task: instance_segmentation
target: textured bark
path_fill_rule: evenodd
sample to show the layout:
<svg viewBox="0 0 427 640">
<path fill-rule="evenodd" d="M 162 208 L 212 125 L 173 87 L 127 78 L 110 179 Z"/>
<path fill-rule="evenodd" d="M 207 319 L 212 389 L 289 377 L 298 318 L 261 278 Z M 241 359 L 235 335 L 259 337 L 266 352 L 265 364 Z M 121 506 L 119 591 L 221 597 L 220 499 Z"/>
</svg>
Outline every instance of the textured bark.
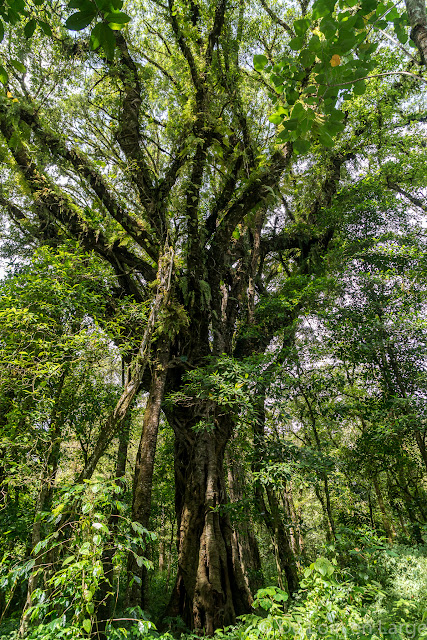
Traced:
<svg viewBox="0 0 427 640">
<path fill-rule="evenodd" d="M 406 11 L 407 11 L 409 22 L 411 26 L 411 38 L 416 45 L 420 53 L 423 65 L 427 65 L 427 21 L 425 0 L 405 0 Z"/>
<path fill-rule="evenodd" d="M 227 514 L 220 508 L 227 502 L 223 463 L 226 444 L 230 437 L 233 425 L 228 416 L 221 416 L 217 419 L 213 430 L 195 432 L 191 427 L 198 419 L 191 421 L 175 409 L 169 418 L 176 435 L 175 450 L 176 507 L 177 521 L 178 572 L 166 614 L 173 616 L 180 615 L 189 627 L 196 630 L 204 630 L 211 635 L 216 628 L 234 623 L 237 615 L 250 611 L 250 601 L 242 572 L 234 565 L 231 540 L 232 531 Z"/>
<path fill-rule="evenodd" d="M 296 560 L 292 550 L 287 528 L 284 523 L 277 496 L 272 486 L 266 488 L 269 509 L 264 498 L 264 491 L 258 482 L 255 486 L 255 499 L 259 511 L 262 515 L 273 544 L 278 572 L 278 578 L 280 586 L 291 594 L 298 589 L 299 583 Z M 254 422 L 254 444 L 257 454 L 254 458 L 253 468 L 254 472 L 260 471 L 262 450 L 264 443 L 265 413 L 265 389 L 259 388 L 257 392 L 257 418 Z"/>
<path fill-rule="evenodd" d="M 296 559 L 291 546 L 288 529 L 285 525 L 276 492 L 272 487 L 266 487 L 266 492 L 270 509 L 266 522 L 272 536 L 277 551 L 276 553 L 279 560 L 280 568 L 280 574 L 284 588 L 291 594 L 298 590 L 299 586 L 299 582 Z"/>
<path fill-rule="evenodd" d="M 253 530 L 253 524 L 249 518 L 249 513 L 244 519 L 240 518 L 238 522 L 238 526 L 234 529 L 232 538 L 233 552 L 233 565 L 239 563 L 242 568 L 245 582 L 252 597 L 264 584 L 264 579 L 262 571 L 261 560 L 257 540 Z M 228 451 L 226 457 L 228 473 L 228 483 L 231 502 L 237 504 L 242 502 L 245 497 L 245 482 L 244 471 L 239 462 L 233 459 Z"/>
<path fill-rule="evenodd" d="M 170 345 L 168 339 L 163 339 L 159 347 L 147 403 L 144 413 L 142 432 L 136 460 L 133 489 L 132 519 L 148 530 L 151 510 L 151 501 L 153 474 L 161 407 L 164 396 L 170 350 Z M 130 580 L 128 595 L 128 601 L 131 606 L 139 605 L 144 609 L 146 605 L 145 584 L 146 573 L 143 568 L 138 567 L 134 554 L 129 554 L 128 573 Z M 141 582 L 132 579 L 132 575 L 140 576 Z M 138 555 L 145 555 L 145 549 L 141 548 Z"/>
</svg>

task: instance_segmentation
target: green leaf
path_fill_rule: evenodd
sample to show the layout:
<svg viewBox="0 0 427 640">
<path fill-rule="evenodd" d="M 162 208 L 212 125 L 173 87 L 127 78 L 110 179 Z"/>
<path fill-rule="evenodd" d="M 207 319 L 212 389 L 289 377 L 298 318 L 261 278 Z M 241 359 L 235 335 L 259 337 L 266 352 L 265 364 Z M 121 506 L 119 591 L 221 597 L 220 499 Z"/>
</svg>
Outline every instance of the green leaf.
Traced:
<svg viewBox="0 0 427 640">
<path fill-rule="evenodd" d="M 92 0 L 72 0 L 67 4 L 68 8 L 73 9 L 78 9 L 83 12 L 88 11 L 95 10 L 96 12 L 96 7 L 93 2 L 90 1 Z"/>
<path fill-rule="evenodd" d="M 311 23 L 311 22 L 308 18 L 304 18 L 302 19 L 296 20 L 293 24 L 294 29 L 297 36 L 304 36 Z"/>
<path fill-rule="evenodd" d="M 366 90 L 366 85 L 365 81 L 361 80 L 361 81 L 355 83 L 353 90 L 354 95 L 358 96 L 364 94 Z"/>
<path fill-rule="evenodd" d="M 268 60 L 266 56 L 262 54 L 254 55 L 253 62 L 255 70 L 260 71 L 262 71 L 267 64 Z"/>
<path fill-rule="evenodd" d="M 90 35 L 89 44 L 91 49 L 94 50 L 98 49 L 101 45 L 101 39 L 100 35 L 101 31 L 102 23 L 97 23 L 93 28 Z"/>
<path fill-rule="evenodd" d="M 38 20 L 38 23 L 44 34 L 48 36 L 52 36 L 52 30 L 49 24 L 42 20 Z"/>
<path fill-rule="evenodd" d="M 16 60 L 12 59 L 11 58 L 10 63 L 17 71 L 21 73 L 25 73 L 26 71 L 26 67 L 20 62 Z"/>
<path fill-rule="evenodd" d="M 289 46 L 292 50 L 297 51 L 301 49 L 303 45 L 303 37 L 299 36 L 295 38 L 294 38 L 289 42 Z"/>
<path fill-rule="evenodd" d="M 282 122 L 283 118 L 283 116 L 279 114 L 276 113 L 269 116 L 269 121 L 273 123 L 274 124 L 278 125 Z"/>
<path fill-rule="evenodd" d="M 306 113 L 306 111 L 300 101 L 299 103 L 296 103 L 292 110 L 292 111 L 291 115 L 292 119 L 296 119 L 300 120 L 305 117 Z"/>
<path fill-rule="evenodd" d="M 142 568 L 141 567 L 146 564 L 146 559 L 142 556 L 136 555 L 135 557 L 138 567 Z"/>
<path fill-rule="evenodd" d="M 406 43 L 408 39 L 408 35 L 405 29 L 399 24 L 395 23 L 394 27 L 396 35 L 396 36 L 401 44 L 406 44 Z"/>
<path fill-rule="evenodd" d="M 79 31 L 87 27 L 91 23 L 95 16 L 97 12 L 95 7 L 88 11 L 80 11 L 73 14 L 66 20 L 65 25 L 67 29 L 75 31 Z"/>
<path fill-rule="evenodd" d="M 32 18 L 26 24 L 24 28 L 24 34 L 27 39 L 31 38 L 36 28 L 37 24 L 36 20 Z"/>
<path fill-rule="evenodd" d="M 39 541 L 35 546 L 32 552 L 35 555 L 37 555 L 41 549 L 42 547 L 42 541 Z"/>
<path fill-rule="evenodd" d="M 103 23 L 100 23 L 99 35 L 100 45 L 103 49 L 108 60 L 113 60 L 114 56 L 115 42 L 115 37 L 113 32 L 109 26 Z"/>
<path fill-rule="evenodd" d="M 91 629 L 91 623 L 90 619 L 85 619 L 82 624 L 84 630 L 88 633 L 90 633 Z"/>
<path fill-rule="evenodd" d="M 111 13 L 105 14 L 105 19 L 110 23 L 118 24 L 122 25 L 128 23 L 131 19 L 128 15 L 122 12 L 113 12 L 115 13 Z"/>
<path fill-rule="evenodd" d="M 330 134 L 322 128 L 319 134 L 319 140 L 322 145 L 326 147 L 331 148 L 334 146 L 334 141 Z"/>
<path fill-rule="evenodd" d="M 320 31 L 324 34 L 327 39 L 332 38 L 335 34 L 338 26 L 336 22 L 329 16 L 325 16 L 322 20 L 319 26 Z"/>
<path fill-rule="evenodd" d="M 0 19 L 0 43 L 3 40 L 4 36 L 4 26 L 2 21 Z"/>
<path fill-rule="evenodd" d="M 336 2 L 335 0 L 317 0 L 313 5 L 312 10 L 312 14 L 313 20 L 316 20 L 332 14 L 334 10 Z"/>
<path fill-rule="evenodd" d="M 314 569 L 324 577 L 328 576 L 329 577 L 334 573 L 335 569 L 331 562 L 327 558 L 321 557 L 315 561 L 314 565 Z"/>
<path fill-rule="evenodd" d="M 295 141 L 293 147 L 298 154 L 304 154 L 308 152 L 310 148 L 311 144 L 308 140 L 301 140 L 301 139 Z"/>
<path fill-rule="evenodd" d="M 309 67 L 314 63 L 315 59 L 315 54 L 311 51 L 307 49 L 305 49 L 301 52 L 300 56 L 300 59 L 304 67 Z"/>
</svg>

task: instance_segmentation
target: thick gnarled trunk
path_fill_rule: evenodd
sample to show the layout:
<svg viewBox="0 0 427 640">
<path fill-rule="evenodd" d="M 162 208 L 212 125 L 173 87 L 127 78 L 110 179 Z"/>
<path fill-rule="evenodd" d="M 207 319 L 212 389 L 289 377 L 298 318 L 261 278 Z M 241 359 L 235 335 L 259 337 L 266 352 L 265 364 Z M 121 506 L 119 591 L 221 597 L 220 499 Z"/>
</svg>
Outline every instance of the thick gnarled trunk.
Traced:
<svg viewBox="0 0 427 640">
<path fill-rule="evenodd" d="M 196 630 L 204 630 L 211 635 L 216 628 L 234 623 L 237 615 L 250 610 L 250 599 L 241 568 L 234 565 L 231 540 L 232 532 L 228 516 L 222 507 L 227 501 L 223 463 L 226 445 L 232 430 L 231 421 L 223 416 L 216 421 L 214 430 L 196 432 L 191 428 L 195 421 L 182 421 L 175 410 L 169 418 L 176 434 L 175 459 L 178 565 L 178 573 L 167 611 L 170 616 L 180 615 L 189 627 Z"/>
</svg>

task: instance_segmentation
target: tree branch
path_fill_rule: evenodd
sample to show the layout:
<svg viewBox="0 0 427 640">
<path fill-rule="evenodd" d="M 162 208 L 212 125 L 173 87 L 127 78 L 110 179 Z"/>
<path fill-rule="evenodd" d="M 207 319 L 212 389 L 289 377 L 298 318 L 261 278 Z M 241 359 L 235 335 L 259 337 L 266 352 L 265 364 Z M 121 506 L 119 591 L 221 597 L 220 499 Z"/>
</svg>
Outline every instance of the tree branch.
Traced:
<svg viewBox="0 0 427 640">
<path fill-rule="evenodd" d="M 295 37 L 295 35 L 294 31 L 290 25 L 278 17 L 267 4 L 266 0 L 260 0 L 260 2 L 263 7 L 272 20 L 278 24 L 288 33 L 293 37 Z"/>
<path fill-rule="evenodd" d="M 81 151 L 74 148 L 69 149 L 60 137 L 43 128 L 37 115 L 34 111 L 21 107 L 20 112 L 20 117 L 22 121 L 29 125 L 40 140 L 53 154 L 57 154 L 70 163 L 79 176 L 85 179 L 93 191 L 110 214 L 123 228 L 147 253 L 155 262 L 158 257 L 158 247 L 151 246 L 151 237 L 137 219 L 131 217 L 120 205 L 111 192 L 104 178 Z"/>
</svg>

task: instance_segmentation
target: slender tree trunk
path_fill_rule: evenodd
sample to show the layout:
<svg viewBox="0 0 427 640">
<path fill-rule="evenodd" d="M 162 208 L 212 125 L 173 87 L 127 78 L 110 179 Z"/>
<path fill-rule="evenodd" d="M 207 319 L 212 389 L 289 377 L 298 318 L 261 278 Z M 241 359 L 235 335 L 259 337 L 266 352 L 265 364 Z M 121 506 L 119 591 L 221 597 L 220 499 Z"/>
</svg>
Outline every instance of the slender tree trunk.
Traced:
<svg viewBox="0 0 427 640">
<path fill-rule="evenodd" d="M 396 479 L 396 481 L 401 491 L 401 493 L 408 517 L 411 524 L 412 534 L 414 540 L 418 545 L 423 543 L 420 527 L 420 523 L 415 513 L 413 497 L 409 489 L 402 469 L 399 469 Z"/>
<path fill-rule="evenodd" d="M 162 338 L 157 353 L 157 359 L 153 375 L 146 407 L 144 413 L 142 432 L 136 460 L 133 489 L 132 519 L 148 530 L 151 511 L 151 497 L 154 465 L 161 406 L 164 396 L 170 350 L 169 340 Z M 130 579 L 129 583 L 128 600 L 130 606 L 140 605 L 143 610 L 146 606 L 146 592 L 145 588 L 146 574 L 143 567 L 139 567 L 134 555 L 130 553 L 128 564 L 128 575 Z M 141 547 L 139 555 L 144 556 L 145 548 Z M 140 580 L 135 580 L 132 576 L 137 576 Z"/>
<path fill-rule="evenodd" d="M 175 432 L 175 501 L 177 520 L 178 573 L 167 609 L 167 614 L 174 617 L 179 614 L 191 629 L 204 630 L 211 635 L 215 629 L 235 622 L 237 615 L 250 611 L 248 592 L 240 566 L 234 565 L 231 538 L 233 533 L 226 511 L 221 508 L 227 501 L 223 463 L 226 446 L 234 426 L 231 417 L 223 414 L 215 420 L 215 428 L 211 430 L 196 431 L 191 428 L 199 421 L 200 415 L 189 420 L 189 412 L 184 412 L 175 407 L 168 417 Z"/>
<path fill-rule="evenodd" d="M 315 493 L 318 500 L 320 504 L 322 509 L 323 519 L 323 527 L 325 532 L 326 538 L 328 542 L 332 541 L 333 537 L 333 532 L 324 496 L 322 494 L 321 490 L 317 484 L 316 484 L 314 488 Z"/>
<path fill-rule="evenodd" d="M 383 526 L 387 536 L 390 543 L 392 543 L 394 538 L 395 538 L 396 534 L 393 524 L 388 515 L 386 510 L 382 492 L 380 488 L 379 484 L 376 478 L 373 478 L 373 484 L 374 488 L 377 498 L 378 503 L 382 516 Z"/>
<path fill-rule="evenodd" d="M 246 584 L 252 597 L 263 585 L 264 581 L 262 571 L 261 560 L 257 540 L 254 534 L 253 525 L 249 518 L 249 513 L 243 518 L 239 519 L 238 526 L 234 530 L 232 538 L 233 548 L 233 559 L 234 563 L 239 562 L 242 568 Z M 244 486 L 244 471 L 239 463 L 233 459 L 228 450 L 226 456 L 228 475 L 228 483 L 231 503 L 241 504 L 245 497 Z"/>
<path fill-rule="evenodd" d="M 299 584 L 296 559 L 292 551 L 288 533 L 284 524 L 277 497 L 272 487 L 266 487 L 266 491 L 270 509 L 266 506 L 262 486 L 256 482 L 255 489 L 255 498 L 259 512 L 263 517 L 266 526 L 271 538 L 275 551 L 276 562 L 278 570 L 278 578 L 280 586 L 291 594 L 298 590 Z M 254 446 L 257 453 L 253 465 L 253 471 L 258 472 L 261 467 L 261 457 L 264 444 L 265 412 L 265 390 L 261 388 L 256 391 L 257 403 L 257 418 L 254 422 Z"/>
<path fill-rule="evenodd" d="M 122 427 L 135 397 L 139 390 L 151 353 L 153 335 L 156 328 L 159 315 L 167 306 L 170 296 L 174 254 L 171 248 L 159 261 L 157 276 L 158 285 L 156 294 L 152 304 L 143 337 L 141 341 L 137 355 L 132 362 L 127 375 L 127 380 L 122 393 L 113 410 L 108 417 L 95 445 L 92 453 L 79 476 L 78 483 L 91 478 L 98 462 L 113 437 Z"/>
<path fill-rule="evenodd" d="M 98 624 L 98 634 L 99 640 L 104 640 L 106 624 L 110 618 L 114 616 L 114 611 L 117 599 L 115 596 L 113 589 L 114 568 L 113 559 L 117 549 L 115 542 L 119 521 L 119 514 L 118 510 L 113 510 L 109 519 L 108 526 L 110 533 L 110 539 L 111 543 L 106 545 L 103 551 L 102 560 L 104 579 L 100 586 L 98 598 L 100 605 L 97 612 Z M 130 417 L 129 414 L 119 434 L 119 440 L 114 477 L 115 477 L 118 488 L 124 490 L 124 483 L 123 478 L 125 478 L 130 428 Z M 122 385 L 125 386 L 126 382 L 126 363 L 122 360 Z M 113 497 L 113 505 L 120 497 L 120 493 L 118 490 Z"/>
<path fill-rule="evenodd" d="M 175 520 L 171 518 L 171 527 L 170 538 L 168 548 L 168 553 L 167 572 L 165 588 L 167 592 L 169 589 L 170 580 L 172 567 L 172 557 L 174 541 L 175 537 L 174 534 Z"/>
<path fill-rule="evenodd" d="M 164 505 L 162 505 L 161 512 L 161 521 L 159 539 L 159 553 L 158 568 L 161 573 L 164 571 L 165 565 L 166 543 L 166 539 L 165 516 L 165 510 Z"/>
<path fill-rule="evenodd" d="M 303 553 L 304 545 L 301 532 L 300 514 L 297 514 L 294 503 L 293 497 L 292 484 L 291 482 L 287 482 L 285 488 L 283 496 L 284 504 L 291 525 L 290 530 L 290 539 L 293 552 L 296 558 L 299 558 L 298 565 L 299 567 Z"/>
<path fill-rule="evenodd" d="M 416 440 L 420 453 L 421 457 L 426 468 L 427 470 L 427 451 L 425 439 L 422 434 L 418 431 L 416 431 L 415 436 Z"/>
<path fill-rule="evenodd" d="M 60 379 L 58 385 L 50 419 L 50 427 L 49 432 L 51 436 L 51 445 L 46 458 L 40 478 L 40 488 L 36 504 L 31 537 L 31 550 L 32 552 L 42 539 L 42 530 L 41 513 L 47 510 L 51 501 L 59 462 L 61 439 L 61 424 L 59 418 L 60 413 L 59 408 L 60 399 L 67 374 L 67 370 L 64 370 Z M 29 577 L 27 591 L 26 599 L 20 623 L 19 632 L 20 637 L 24 637 L 28 628 L 29 622 L 29 618 L 28 611 L 32 604 L 32 597 L 34 592 L 38 585 L 42 567 L 46 557 L 46 552 L 41 551 L 36 555 L 33 568 Z"/>
</svg>

